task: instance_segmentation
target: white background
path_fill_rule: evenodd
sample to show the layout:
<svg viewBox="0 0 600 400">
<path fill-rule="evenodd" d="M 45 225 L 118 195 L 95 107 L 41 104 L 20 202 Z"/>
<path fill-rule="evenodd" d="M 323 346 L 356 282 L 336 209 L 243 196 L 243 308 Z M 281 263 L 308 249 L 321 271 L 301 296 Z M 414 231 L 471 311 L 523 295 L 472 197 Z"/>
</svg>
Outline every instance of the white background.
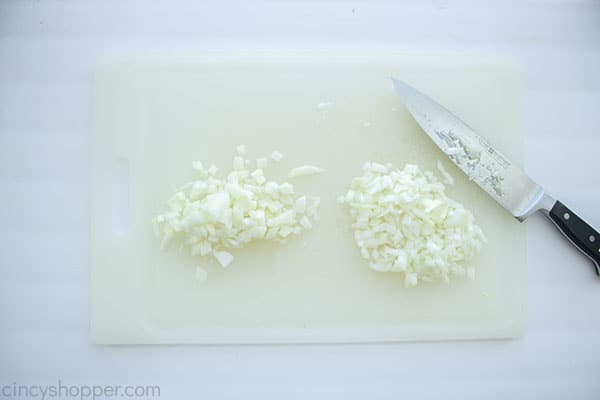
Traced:
<svg viewBox="0 0 600 400">
<path fill-rule="evenodd" d="M 600 282 L 593 274 L 591 264 L 567 244 L 542 215 L 528 220 L 529 330 L 522 340 L 498 341 L 364 345 L 95 347 L 90 341 L 88 325 L 89 291 L 88 221 L 91 70 L 98 54 L 153 50 L 256 49 L 373 49 L 476 52 L 509 55 L 522 62 L 524 74 L 524 122 L 527 172 L 594 225 L 600 228 L 600 181 L 598 161 L 600 146 L 600 1 L 499 2 L 495 3 L 454 1 L 394 2 L 293 1 L 210 3 L 103 1 L 23 1 L 0 2 L 0 333 L 0 384 L 56 384 L 58 379 L 67 384 L 161 384 L 162 399 L 287 398 L 483 398 L 599 399 L 600 391 Z"/>
</svg>

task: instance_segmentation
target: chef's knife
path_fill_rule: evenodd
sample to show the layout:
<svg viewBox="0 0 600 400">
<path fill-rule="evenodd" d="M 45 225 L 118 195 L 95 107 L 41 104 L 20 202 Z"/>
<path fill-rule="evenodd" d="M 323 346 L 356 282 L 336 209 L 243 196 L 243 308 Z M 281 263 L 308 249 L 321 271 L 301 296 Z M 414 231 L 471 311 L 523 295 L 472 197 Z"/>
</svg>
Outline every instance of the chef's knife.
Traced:
<svg viewBox="0 0 600 400">
<path fill-rule="evenodd" d="M 406 108 L 420 126 L 443 152 L 472 180 L 518 220 L 522 222 L 533 213 L 539 211 L 544 212 L 572 244 L 593 261 L 597 275 L 600 275 L 600 234 L 563 204 L 549 196 L 541 186 L 536 183 L 498 151 L 489 145 L 487 141 L 456 116 L 429 97 L 420 92 L 403 81 L 392 79 L 396 91 Z"/>
</svg>

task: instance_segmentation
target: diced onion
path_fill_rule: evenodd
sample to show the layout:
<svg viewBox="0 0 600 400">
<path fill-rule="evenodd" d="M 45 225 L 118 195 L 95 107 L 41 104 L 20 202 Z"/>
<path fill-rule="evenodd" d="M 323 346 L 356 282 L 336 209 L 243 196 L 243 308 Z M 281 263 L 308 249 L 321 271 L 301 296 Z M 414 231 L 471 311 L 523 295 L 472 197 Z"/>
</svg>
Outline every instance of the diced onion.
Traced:
<svg viewBox="0 0 600 400">
<path fill-rule="evenodd" d="M 301 176 L 306 176 L 311 175 L 318 174 L 322 172 L 321 168 L 309 165 L 305 165 L 298 167 L 294 168 L 289 172 L 288 176 L 289 178 L 293 178 Z"/>
<path fill-rule="evenodd" d="M 236 148 L 236 154 L 233 159 L 233 169 L 227 176 L 222 178 L 217 176 L 217 166 L 211 165 L 207 168 L 199 161 L 192 162 L 192 166 L 198 176 L 196 180 L 185 185 L 168 200 L 165 212 L 155 217 L 152 222 L 155 232 L 161 239 L 162 248 L 174 242 L 194 255 L 211 256 L 224 268 L 229 266 L 235 257 L 227 249 L 239 248 L 254 240 L 265 240 L 282 241 L 290 235 L 297 235 L 312 227 L 312 222 L 318 219 L 319 197 L 296 196 L 292 183 L 281 183 L 267 180 L 263 171 L 267 164 L 266 158 L 258 158 L 256 162 L 257 168 L 251 171 L 247 169 L 249 161 L 244 158 L 246 151 L 245 146 L 241 145 Z M 281 154 L 275 150 L 272 155 L 272 159 L 281 159 Z"/>
<path fill-rule="evenodd" d="M 329 108 L 333 106 L 333 102 L 329 101 L 322 101 L 318 103 L 317 108 L 321 110 L 323 110 Z"/>
<path fill-rule="evenodd" d="M 392 165 L 367 162 L 363 168 L 363 175 L 352 180 L 349 191 L 338 198 L 338 202 L 349 206 L 355 241 L 363 258 L 368 261 L 368 267 L 379 272 L 399 272 L 404 274 L 404 286 L 414 287 L 420 282 L 441 280 L 447 282 L 453 277 L 464 276 L 474 280 L 475 271 L 472 267 L 466 268 L 462 265 L 472 258 L 481 248 L 486 239 L 480 227 L 476 225 L 473 215 L 461 204 L 447 197 L 444 185 L 429 171 L 422 172 L 418 166 L 407 164 L 402 170 L 394 169 Z"/>
<path fill-rule="evenodd" d="M 283 159 L 283 154 L 276 150 L 272 152 L 271 157 L 274 161 L 279 161 Z"/>
<path fill-rule="evenodd" d="M 454 179 L 447 171 L 440 160 L 438 160 L 437 163 L 437 168 L 442 176 L 443 178 L 443 183 L 450 185 L 454 185 Z"/>
</svg>

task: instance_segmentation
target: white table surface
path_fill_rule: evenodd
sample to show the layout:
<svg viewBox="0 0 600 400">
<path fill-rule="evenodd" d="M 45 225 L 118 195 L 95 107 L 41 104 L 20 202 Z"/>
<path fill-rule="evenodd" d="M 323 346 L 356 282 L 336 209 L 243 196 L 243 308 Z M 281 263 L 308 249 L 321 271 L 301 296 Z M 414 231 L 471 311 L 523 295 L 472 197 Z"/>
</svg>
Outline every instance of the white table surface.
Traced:
<svg viewBox="0 0 600 400">
<path fill-rule="evenodd" d="M 531 398 L 558 399 L 600 399 L 600 281 L 593 274 L 591 264 L 567 244 L 542 215 L 528 220 L 529 331 L 521 340 L 360 345 L 95 347 L 89 337 L 89 281 L 88 230 L 91 70 L 97 55 L 137 51 L 225 49 L 373 49 L 478 52 L 509 55 L 523 63 L 524 117 L 527 172 L 594 225 L 600 226 L 600 187 L 598 160 L 600 135 L 600 1 L 497 2 L 493 3 L 454 1 L 397 2 L 285 1 L 201 3 L 130 1 L 19 1 L 0 2 L 0 294 L 0 384 L 91 384 L 160 384 L 162 399 L 273 398 L 402 398 L 490 399 Z"/>
</svg>

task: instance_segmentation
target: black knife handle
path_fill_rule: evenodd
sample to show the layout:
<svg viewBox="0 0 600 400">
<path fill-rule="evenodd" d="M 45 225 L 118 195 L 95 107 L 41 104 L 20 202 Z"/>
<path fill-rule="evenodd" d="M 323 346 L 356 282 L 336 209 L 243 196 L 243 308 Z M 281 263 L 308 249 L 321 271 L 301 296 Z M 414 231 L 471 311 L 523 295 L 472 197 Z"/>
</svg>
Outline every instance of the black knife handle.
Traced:
<svg viewBox="0 0 600 400">
<path fill-rule="evenodd" d="M 558 228 L 571 242 L 571 243 L 591 259 L 594 264 L 597 275 L 600 275 L 600 235 L 597 231 L 584 221 L 572 211 L 559 201 L 558 200 L 549 212 L 548 216 Z"/>
</svg>

